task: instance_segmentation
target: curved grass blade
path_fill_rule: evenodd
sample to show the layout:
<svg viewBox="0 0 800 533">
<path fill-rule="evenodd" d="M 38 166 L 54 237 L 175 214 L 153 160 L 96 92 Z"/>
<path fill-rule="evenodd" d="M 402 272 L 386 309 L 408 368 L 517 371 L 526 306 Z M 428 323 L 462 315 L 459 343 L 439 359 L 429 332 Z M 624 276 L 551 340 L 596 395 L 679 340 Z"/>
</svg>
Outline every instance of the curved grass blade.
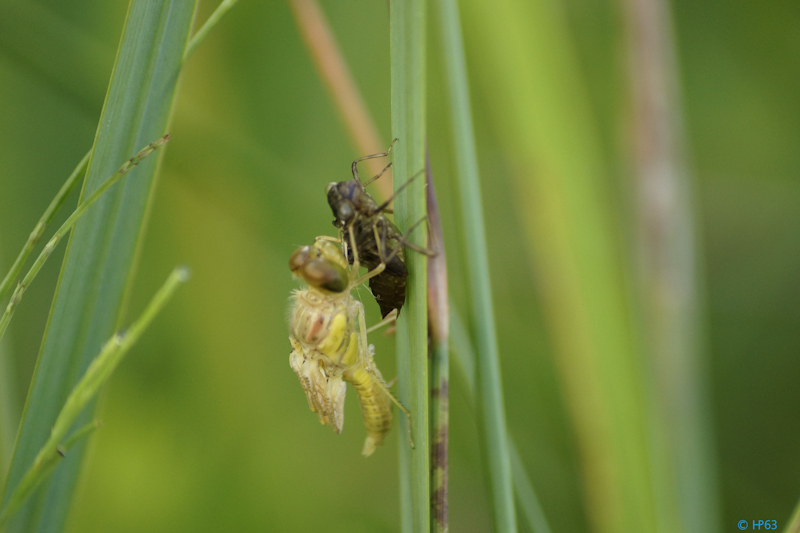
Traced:
<svg viewBox="0 0 800 533">
<path fill-rule="evenodd" d="M 7 503 L 47 439 L 61 407 L 80 376 L 116 328 L 122 312 L 124 294 L 130 278 L 159 158 L 149 158 L 128 174 L 129 178 L 112 187 L 78 223 L 71 235 L 51 313 L 27 401 L 3 500 Z M 164 132 L 169 119 L 195 7 L 195 0 L 132 0 L 100 121 L 82 195 L 88 198 L 129 154 Z M 23 532 L 63 530 L 85 446 L 80 441 L 50 478 L 43 483 L 9 523 L 9 531 Z M 75 422 L 79 427 L 91 421 L 94 402 L 90 402 Z"/>
<path fill-rule="evenodd" d="M 516 521 L 500 367 L 489 273 L 488 258 L 475 143 L 466 69 L 458 7 L 455 0 L 439 0 L 441 28 L 445 58 L 455 152 L 462 219 L 464 230 L 468 278 L 472 284 L 469 291 L 470 307 L 470 331 L 474 332 L 473 343 L 477 349 L 478 359 L 476 402 L 486 477 L 489 481 L 495 530 L 503 533 L 517 531 Z"/>
<path fill-rule="evenodd" d="M 37 455 L 32 465 L 23 478 L 0 512 L 0 531 L 8 521 L 22 506 L 34 491 L 52 472 L 69 450 L 82 438 L 98 427 L 98 423 L 94 421 L 75 431 L 71 436 L 67 437 L 68 432 L 85 407 L 94 397 L 152 321 L 171 298 L 179 285 L 187 281 L 189 276 L 187 269 L 179 267 L 174 270 L 137 320 L 125 332 L 115 334 L 106 344 L 88 368 L 68 397 L 57 418 L 47 441 Z"/>
<path fill-rule="evenodd" d="M 79 179 L 84 173 L 87 167 L 91 152 L 90 150 L 82 159 L 65 182 L 38 222 L 20 253 L 17 257 L 6 276 L 0 284 L 0 299 L 2 299 L 10 288 L 22 269 L 26 260 L 41 237 L 48 225 L 74 188 L 77 184 Z"/>
<path fill-rule="evenodd" d="M 109 188 L 155 150 L 169 141 L 170 135 L 165 136 L 150 144 L 123 164 L 121 168 L 109 178 L 84 201 L 75 210 L 49 240 L 29 271 L 16 288 L 4 313 L 0 319 L 0 339 L 2 339 L 15 310 L 25 291 L 30 285 L 59 242 L 77 222 L 81 217 L 102 195 Z M 41 221 L 34 233 L 38 231 Z"/>
<path fill-rule="evenodd" d="M 399 400 L 409 407 L 412 414 L 412 433 L 416 446 L 412 451 L 404 430 L 400 430 L 400 481 L 402 530 L 407 533 L 428 531 L 430 526 L 428 412 L 428 381 L 426 283 L 426 255 L 411 252 L 407 257 L 408 270 L 407 301 L 404 311 L 397 323 L 397 350 Z M 398 139 L 393 155 L 395 192 L 405 186 L 410 177 L 425 168 L 425 90 L 426 0 L 409 0 L 393 4 L 390 11 L 390 41 L 391 59 L 392 125 L 393 137 Z M 395 200 L 395 221 L 401 230 L 408 228 L 425 216 L 426 206 L 423 180 L 414 180 Z M 426 243 L 424 225 L 411 234 L 410 241 L 422 247 Z M 400 419 L 401 426 L 409 422 L 405 419 Z"/>
</svg>

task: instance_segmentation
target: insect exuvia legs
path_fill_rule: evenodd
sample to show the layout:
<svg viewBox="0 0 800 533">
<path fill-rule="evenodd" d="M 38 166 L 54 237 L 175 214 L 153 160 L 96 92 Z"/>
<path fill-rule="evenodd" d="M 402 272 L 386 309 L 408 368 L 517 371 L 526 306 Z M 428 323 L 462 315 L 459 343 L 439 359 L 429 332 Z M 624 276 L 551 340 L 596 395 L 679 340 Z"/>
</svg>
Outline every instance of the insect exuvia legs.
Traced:
<svg viewBox="0 0 800 533">
<path fill-rule="evenodd" d="M 399 139 L 395 138 L 390 145 L 386 152 L 382 153 L 368 155 L 354 160 L 351 166 L 352 174 L 355 180 L 359 183 L 361 183 L 358 173 L 357 164 L 362 161 L 375 158 L 385 157 L 389 155 L 394 145 Z M 372 178 L 370 182 L 373 180 L 377 178 Z"/>
</svg>

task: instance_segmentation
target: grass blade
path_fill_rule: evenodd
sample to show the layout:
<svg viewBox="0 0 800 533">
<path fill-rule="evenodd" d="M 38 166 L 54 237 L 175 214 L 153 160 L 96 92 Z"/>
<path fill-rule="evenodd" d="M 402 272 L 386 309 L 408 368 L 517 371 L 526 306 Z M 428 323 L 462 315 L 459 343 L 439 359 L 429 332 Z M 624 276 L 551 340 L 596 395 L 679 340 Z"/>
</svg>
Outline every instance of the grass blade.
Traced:
<svg viewBox="0 0 800 533">
<path fill-rule="evenodd" d="M 419 532 L 428 531 L 430 524 L 428 421 L 428 382 L 426 284 L 426 256 L 410 252 L 406 255 L 409 274 L 407 289 L 407 302 L 397 324 L 397 347 L 399 399 L 409 407 L 412 415 L 412 432 L 416 447 L 412 450 L 406 437 L 405 426 L 400 428 L 401 519 L 403 532 Z M 413 175 L 425 168 L 425 90 L 426 4 L 424 0 L 411 0 L 393 4 L 390 13 L 391 84 L 392 98 L 392 135 L 399 140 L 394 149 L 394 191 L 398 190 Z M 425 216 L 426 206 L 423 180 L 414 180 L 395 200 L 395 221 L 400 229 L 408 228 Z M 424 224 L 409 239 L 417 245 L 424 246 L 426 242 Z M 402 419 L 401 427 L 408 422 Z"/>
<path fill-rule="evenodd" d="M 38 222 L 28 239 L 26 243 L 7 274 L 0 284 L 0 299 L 2 299 L 10 288 L 22 269 L 27 259 L 44 232 L 47 226 L 51 221 L 77 183 L 86 170 L 91 153 L 91 150 L 82 159 L 63 185 Z"/>
<path fill-rule="evenodd" d="M 165 136 L 150 144 L 122 165 L 120 169 L 109 178 L 84 201 L 78 207 L 68 218 L 49 240 L 29 271 L 16 288 L 4 313 L 0 319 L 0 338 L 1 340 L 15 311 L 25 291 L 30 285 L 59 242 L 72 228 L 86 211 L 115 183 L 155 150 L 169 141 L 170 135 Z M 38 232 L 39 224 L 34 232 Z"/>
<path fill-rule="evenodd" d="M 469 292 L 470 304 L 470 330 L 474 335 L 473 342 L 478 354 L 477 386 L 475 399 L 477 408 L 485 471 L 489 484 L 495 528 L 499 532 L 513 532 L 517 529 L 503 400 L 503 395 L 488 262 L 488 257 L 475 142 L 459 13 L 456 0 L 439 0 L 441 26 L 451 113 L 461 212 L 467 262 L 467 276 L 471 283 Z"/>
<path fill-rule="evenodd" d="M 113 187 L 76 226 L 72 234 L 27 401 L 3 500 L 6 504 L 47 439 L 62 405 L 78 379 L 115 329 L 121 315 L 125 289 L 131 274 L 157 166 L 157 158 L 149 158 L 130 173 L 127 179 Z M 163 134 L 169 118 L 195 7 L 194 0 L 133 0 L 130 5 L 124 31 L 100 121 L 82 194 L 85 198 L 99 187 L 124 159 L 138 147 Z M 62 530 L 76 482 L 83 452 L 83 443 L 78 443 L 54 474 L 40 486 L 9 524 L 10 531 Z M 92 419 L 93 401 L 75 422 L 82 426 Z"/>
<path fill-rule="evenodd" d="M 83 437 L 98 427 L 97 422 L 92 422 L 77 430 L 67 439 L 68 432 L 85 407 L 95 396 L 101 387 L 108 379 L 130 349 L 173 295 L 178 286 L 188 280 L 188 270 L 184 268 L 176 268 L 145 309 L 139 319 L 134 322 L 126 332 L 115 334 L 104 346 L 70 394 L 57 417 L 49 438 L 37 455 L 32 465 L 0 512 L 0 529 L 4 528 L 8 521 L 20 508 L 33 492 L 50 474 L 69 449 Z"/>
</svg>

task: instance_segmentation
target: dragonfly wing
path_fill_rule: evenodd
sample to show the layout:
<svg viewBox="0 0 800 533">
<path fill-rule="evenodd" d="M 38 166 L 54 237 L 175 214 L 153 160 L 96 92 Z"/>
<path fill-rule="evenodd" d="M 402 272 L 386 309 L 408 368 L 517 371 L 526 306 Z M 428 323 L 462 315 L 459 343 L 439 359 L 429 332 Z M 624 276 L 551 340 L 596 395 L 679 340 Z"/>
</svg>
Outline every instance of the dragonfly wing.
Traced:
<svg viewBox="0 0 800 533">
<path fill-rule="evenodd" d="M 328 410 L 327 411 L 329 422 L 336 434 L 342 431 L 344 419 L 344 405 L 346 393 L 346 384 L 340 376 L 337 376 L 328 378 L 327 387 Z"/>
</svg>

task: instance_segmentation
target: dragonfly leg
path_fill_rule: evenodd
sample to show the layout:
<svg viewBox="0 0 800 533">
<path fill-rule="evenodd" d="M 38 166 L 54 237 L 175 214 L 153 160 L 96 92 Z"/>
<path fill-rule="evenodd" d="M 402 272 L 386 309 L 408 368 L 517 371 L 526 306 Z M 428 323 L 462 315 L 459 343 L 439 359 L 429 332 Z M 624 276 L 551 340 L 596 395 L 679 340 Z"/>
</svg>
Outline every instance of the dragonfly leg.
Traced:
<svg viewBox="0 0 800 533">
<path fill-rule="evenodd" d="M 397 310 L 393 309 L 385 318 L 376 324 L 367 329 L 366 332 L 368 334 L 376 330 L 397 320 Z"/>
</svg>

